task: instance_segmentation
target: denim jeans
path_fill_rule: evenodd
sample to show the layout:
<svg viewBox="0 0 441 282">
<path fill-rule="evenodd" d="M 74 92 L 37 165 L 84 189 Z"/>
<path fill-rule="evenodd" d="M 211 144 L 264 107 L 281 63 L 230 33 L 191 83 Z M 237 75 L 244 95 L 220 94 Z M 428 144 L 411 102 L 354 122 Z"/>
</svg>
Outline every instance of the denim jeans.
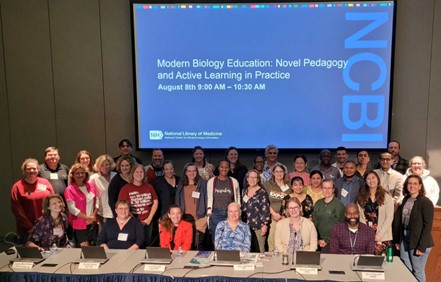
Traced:
<svg viewBox="0 0 441 282">
<path fill-rule="evenodd" d="M 404 230 L 403 234 L 403 238 L 400 244 L 400 257 L 406 266 L 412 273 L 419 282 L 423 282 L 426 281 L 425 274 L 425 266 L 429 255 L 432 248 L 426 248 L 426 251 L 420 257 L 415 254 L 416 249 L 410 249 L 409 244 L 409 235 L 407 230 Z"/>
<path fill-rule="evenodd" d="M 227 210 L 225 209 L 214 208 L 210 217 L 209 218 L 209 225 L 210 231 L 212 236 L 213 244 L 215 243 L 215 234 L 216 228 L 219 222 L 223 221 L 227 219 Z"/>
</svg>

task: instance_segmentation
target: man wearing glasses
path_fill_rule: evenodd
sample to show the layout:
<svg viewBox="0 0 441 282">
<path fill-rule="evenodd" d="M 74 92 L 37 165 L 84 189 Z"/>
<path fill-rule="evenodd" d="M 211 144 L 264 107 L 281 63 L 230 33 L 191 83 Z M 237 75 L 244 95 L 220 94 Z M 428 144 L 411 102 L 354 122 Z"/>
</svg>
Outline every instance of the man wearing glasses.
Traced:
<svg viewBox="0 0 441 282">
<path fill-rule="evenodd" d="M 380 179 L 381 183 L 380 184 L 386 191 L 390 193 L 394 200 L 395 206 L 401 203 L 402 198 L 403 198 L 402 194 L 402 190 L 403 184 L 405 179 L 403 175 L 397 171 L 391 168 L 391 165 L 394 161 L 393 155 L 388 152 L 385 152 L 380 155 L 380 169 L 376 169 L 374 170 L 378 175 Z"/>
</svg>

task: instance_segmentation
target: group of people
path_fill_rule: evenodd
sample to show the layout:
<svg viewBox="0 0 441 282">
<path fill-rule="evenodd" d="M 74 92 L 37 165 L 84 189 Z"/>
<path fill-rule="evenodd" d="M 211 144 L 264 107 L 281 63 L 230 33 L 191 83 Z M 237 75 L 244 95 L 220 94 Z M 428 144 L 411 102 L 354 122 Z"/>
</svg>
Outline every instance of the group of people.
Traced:
<svg viewBox="0 0 441 282">
<path fill-rule="evenodd" d="M 185 164 L 181 178 L 175 174 L 173 161 L 165 161 L 162 149 L 152 150 L 152 163 L 146 166 L 131 154 L 132 144 L 125 138 L 119 144 L 121 155 L 115 158 L 105 155 L 99 156 L 92 166 L 90 153 L 83 150 L 78 153 L 75 164 L 69 168 L 61 163 L 58 148 L 50 147 L 45 150 L 45 161 L 40 166 L 36 159 L 26 159 L 22 166 L 24 177 L 13 185 L 11 192 L 12 210 L 16 218 L 17 231 L 22 243 L 47 250 L 54 244 L 59 247 L 97 245 L 107 248 L 134 249 L 157 245 L 175 250 L 206 249 L 230 249 L 258 252 L 267 251 L 289 253 L 302 250 L 341 254 L 385 254 L 387 248 L 394 247 L 399 250 L 401 259 L 420 281 L 424 281 L 424 266 L 433 244 L 431 233 L 434 206 L 438 200 L 439 187 L 427 170 L 423 158 L 416 156 L 407 163 L 399 154 L 399 142 L 391 141 L 387 152 L 381 154 L 377 168 L 372 170 L 367 166 L 371 158 L 366 150 L 357 151 L 357 160 L 350 160 L 344 147 L 336 149 L 336 162 L 332 164 L 332 153 L 328 150 L 320 151 L 320 163 L 307 172 L 307 158 L 303 155 L 296 155 L 293 160 L 294 171 L 289 173 L 287 167 L 277 160 L 278 150 L 273 144 L 265 147 L 265 157 L 255 157 L 253 168 L 249 169 L 239 161 L 238 150 L 234 147 L 228 148 L 224 158 L 215 166 L 207 162 L 203 148 L 198 146 L 193 149 L 191 162 Z"/>
</svg>

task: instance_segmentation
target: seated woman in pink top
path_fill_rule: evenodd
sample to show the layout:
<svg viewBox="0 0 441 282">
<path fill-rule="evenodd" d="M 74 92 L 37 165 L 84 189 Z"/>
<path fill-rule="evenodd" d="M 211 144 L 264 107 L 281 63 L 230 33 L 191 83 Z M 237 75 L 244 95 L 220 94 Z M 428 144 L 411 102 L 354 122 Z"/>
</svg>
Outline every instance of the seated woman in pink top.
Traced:
<svg viewBox="0 0 441 282">
<path fill-rule="evenodd" d="M 178 250 L 180 246 L 184 250 L 190 250 L 192 245 L 193 239 L 193 228 L 192 224 L 186 221 L 182 220 L 182 212 L 181 208 L 177 205 L 171 205 L 167 214 L 162 217 L 159 228 L 160 232 L 160 246 L 163 247 L 168 248 L 171 250 Z"/>
<path fill-rule="evenodd" d="M 98 233 L 98 229 L 96 217 L 96 189 L 93 183 L 89 183 L 89 172 L 86 166 L 80 163 L 73 165 L 70 170 L 69 179 L 70 184 L 66 189 L 64 193 L 69 212 L 69 220 L 74 230 L 74 238 L 77 246 L 83 246 L 96 245 Z"/>
</svg>

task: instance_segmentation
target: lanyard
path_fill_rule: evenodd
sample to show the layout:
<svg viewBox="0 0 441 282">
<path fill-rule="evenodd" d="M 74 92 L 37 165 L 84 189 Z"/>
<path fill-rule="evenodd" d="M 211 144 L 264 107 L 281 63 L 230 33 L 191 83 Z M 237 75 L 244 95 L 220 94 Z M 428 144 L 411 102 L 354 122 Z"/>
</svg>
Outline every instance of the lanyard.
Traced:
<svg viewBox="0 0 441 282">
<path fill-rule="evenodd" d="M 358 231 L 355 232 L 355 236 L 353 241 L 352 238 L 352 233 L 353 233 L 350 229 L 349 231 L 350 247 L 351 247 L 352 253 L 353 255 L 354 253 L 354 251 L 357 238 L 358 232 Z"/>
</svg>

